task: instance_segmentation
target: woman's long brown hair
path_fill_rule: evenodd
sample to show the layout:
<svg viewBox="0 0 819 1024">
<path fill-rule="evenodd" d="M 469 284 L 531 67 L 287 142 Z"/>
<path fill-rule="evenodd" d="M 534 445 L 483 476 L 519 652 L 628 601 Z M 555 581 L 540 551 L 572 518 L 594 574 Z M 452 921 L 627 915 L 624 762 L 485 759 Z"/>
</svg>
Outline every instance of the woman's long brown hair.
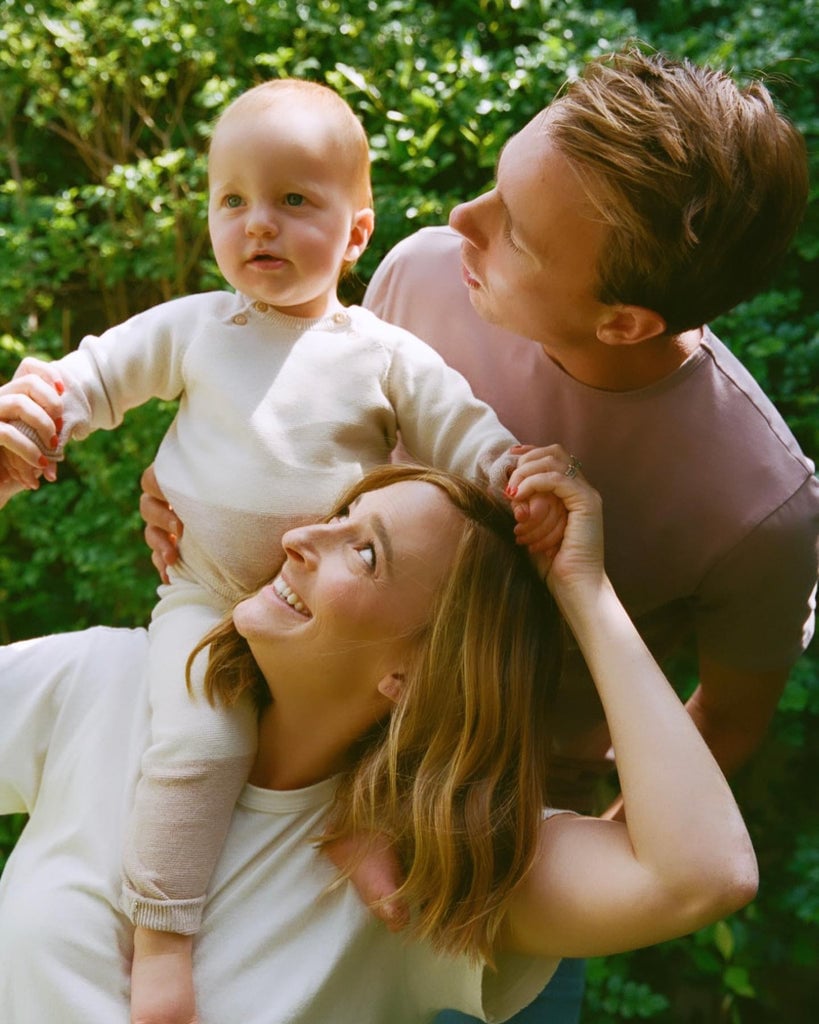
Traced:
<svg viewBox="0 0 819 1024">
<path fill-rule="evenodd" d="M 550 709 L 559 675 L 563 626 L 553 601 L 524 551 L 514 543 L 511 517 L 505 505 L 470 482 L 439 471 L 409 466 L 386 466 L 371 472 L 338 502 L 341 509 L 363 493 L 406 480 L 422 480 L 441 488 L 465 519 L 452 570 L 432 602 L 429 620 L 419 633 L 399 702 L 390 717 L 362 738 L 341 781 L 322 845 L 342 836 L 386 836 L 399 855 L 406 878 L 398 894 L 412 909 L 411 931 L 448 953 L 464 953 L 488 961 L 513 890 L 529 869 L 535 855 L 546 791 Z M 269 690 L 247 646 L 229 620 L 204 639 L 198 650 L 210 649 L 205 685 L 208 698 L 230 704 L 249 689 L 261 705 L 270 701 Z"/>
</svg>

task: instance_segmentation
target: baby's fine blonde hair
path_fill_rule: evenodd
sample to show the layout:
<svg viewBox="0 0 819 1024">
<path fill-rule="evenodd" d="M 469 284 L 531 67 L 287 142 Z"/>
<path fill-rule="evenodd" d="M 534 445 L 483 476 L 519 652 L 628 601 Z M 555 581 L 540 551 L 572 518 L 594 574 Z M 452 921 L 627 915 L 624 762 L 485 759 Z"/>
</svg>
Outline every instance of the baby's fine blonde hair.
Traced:
<svg viewBox="0 0 819 1024">
<path fill-rule="evenodd" d="M 269 80 L 247 90 L 229 104 L 216 121 L 213 132 L 214 137 L 221 124 L 233 114 L 265 110 L 284 97 L 294 103 L 302 102 L 313 110 L 319 110 L 327 114 L 328 122 L 333 125 L 334 139 L 340 153 L 344 154 L 345 164 L 342 169 L 347 178 L 356 205 L 360 208 L 372 207 L 372 194 L 369 145 L 364 127 L 349 104 L 334 90 L 320 83 L 304 79 L 283 78 Z"/>
</svg>

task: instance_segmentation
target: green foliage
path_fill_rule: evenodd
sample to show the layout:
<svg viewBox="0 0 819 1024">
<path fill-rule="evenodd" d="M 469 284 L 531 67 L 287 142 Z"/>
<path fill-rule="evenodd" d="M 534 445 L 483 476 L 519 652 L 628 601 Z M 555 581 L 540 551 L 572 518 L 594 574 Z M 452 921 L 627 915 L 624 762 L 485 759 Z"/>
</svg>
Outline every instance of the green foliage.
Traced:
<svg viewBox="0 0 819 1024">
<path fill-rule="evenodd" d="M 58 358 L 82 338 L 170 296 L 221 286 L 207 243 L 205 153 L 213 119 L 226 102 L 255 82 L 282 74 L 316 78 L 336 87 L 360 114 L 371 139 L 378 230 L 349 289 L 354 300 L 387 248 L 419 226 L 444 221 L 453 204 L 486 188 L 502 142 L 536 112 L 587 59 L 637 36 L 651 45 L 746 74 L 761 72 L 808 140 L 814 196 L 796 243 L 771 289 L 714 324 L 780 407 L 808 453 L 819 451 L 819 202 L 819 3 L 815 0 L 603 0 L 452 0 L 448 3 L 358 0 L 0 0 L 0 381 L 8 377 L 26 352 Z M 756 902 L 740 915 L 687 939 L 591 964 L 584 1024 L 646 1019 L 661 1024 L 799 1024 L 814 1017 L 809 1002 L 819 951 L 819 819 L 809 784 L 819 773 L 819 672 L 816 652 L 798 663 L 764 749 L 736 782 L 762 864 L 763 887 Z M 147 620 L 156 581 L 141 540 L 137 482 L 174 410 L 157 403 L 129 414 L 123 428 L 73 447 L 55 485 L 15 500 L 0 516 L 0 641 L 103 622 L 130 625 Z M 0 820 L 0 857 L 9 849 L 24 819 Z"/>
</svg>

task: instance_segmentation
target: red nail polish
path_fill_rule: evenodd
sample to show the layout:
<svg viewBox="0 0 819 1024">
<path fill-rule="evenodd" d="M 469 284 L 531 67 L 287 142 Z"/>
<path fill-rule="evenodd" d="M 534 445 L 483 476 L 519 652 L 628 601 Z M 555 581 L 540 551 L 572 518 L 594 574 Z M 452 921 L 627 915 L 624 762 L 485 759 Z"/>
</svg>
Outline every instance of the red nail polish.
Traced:
<svg viewBox="0 0 819 1024">
<path fill-rule="evenodd" d="M 58 417 L 55 421 L 55 427 L 58 433 L 62 432 L 63 426 L 63 417 Z"/>
<path fill-rule="evenodd" d="M 59 395 L 63 394 L 65 390 L 64 384 L 60 381 L 56 381 L 54 385 L 56 390 Z"/>
<path fill-rule="evenodd" d="M 49 460 L 44 456 L 41 455 L 38 460 L 38 465 L 42 468 L 47 468 L 49 464 Z"/>
<path fill-rule="evenodd" d="M 59 436 L 56 434 L 52 436 L 50 443 L 50 448 L 54 449 L 58 447 L 59 443 Z"/>
</svg>

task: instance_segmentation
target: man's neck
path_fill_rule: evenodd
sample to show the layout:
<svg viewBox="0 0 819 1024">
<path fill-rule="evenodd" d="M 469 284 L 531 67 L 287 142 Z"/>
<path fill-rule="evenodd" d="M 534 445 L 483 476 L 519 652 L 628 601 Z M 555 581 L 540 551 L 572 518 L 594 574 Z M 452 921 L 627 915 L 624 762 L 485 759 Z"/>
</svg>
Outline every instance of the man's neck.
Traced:
<svg viewBox="0 0 819 1024">
<path fill-rule="evenodd" d="M 601 390 L 624 392 L 645 388 L 671 375 L 694 353 L 701 343 L 703 335 L 702 327 L 674 336 L 666 336 L 633 345 L 613 346 L 598 343 L 585 349 L 574 349 L 557 354 L 549 351 L 549 346 L 543 345 L 544 352 L 568 374 L 579 382 Z"/>
</svg>

